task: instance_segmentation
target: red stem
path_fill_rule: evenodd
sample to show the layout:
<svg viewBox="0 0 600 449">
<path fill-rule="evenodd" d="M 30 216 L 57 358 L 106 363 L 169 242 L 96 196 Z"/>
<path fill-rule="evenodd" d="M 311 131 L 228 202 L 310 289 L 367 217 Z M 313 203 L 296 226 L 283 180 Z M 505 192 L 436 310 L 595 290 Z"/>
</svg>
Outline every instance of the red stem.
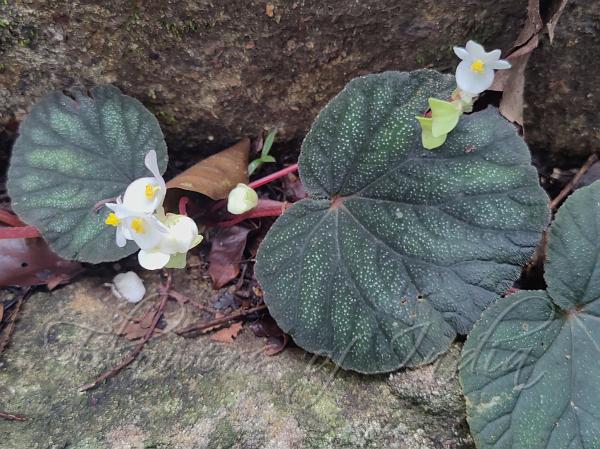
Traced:
<svg viewBox="0 0 600 449">
<path fill-rule="evenodd" d="M 285 168 L 250 183 L 249 186 L 253 189 L 255 189 L 282 177 L 290 173 L 292 173 L 298 170 L 298 164 L 296 163 Z"/>
<path fill-rule="evenodd" d="M 232 219 L 218 223 L 217 227 L 228 227 L 233 226 L 247 219 L 269 217 L 279 217 L 287 208 L 292 207 L 290 203 L 271 200 L 260 200 L 256 208 L 244 214 L 236 216 Z"/>
<path fill-rule="evenodd" d="M 0 209 L 0 222 L 4 223 L 7 225 L 15 227 L 24 226 L 26 225 L 14 214 L 8 211 Z"/>
<path fill-rule="evenodd" d="M 41 235 L 37 228 L 33 226 L 22 226 L 18 227 L 14 227 L 0 228 L 0 239 L 10 239 L 33 238 L 40 237 Z"/>
<path fill-rule="evenodd" d="M 187 205 L 190 201 L 189 197 L 185 196 L 182 196 L 179 201 L 179 207 L 178 205 L 180 215 L 187 216 Z"/>
</svg>

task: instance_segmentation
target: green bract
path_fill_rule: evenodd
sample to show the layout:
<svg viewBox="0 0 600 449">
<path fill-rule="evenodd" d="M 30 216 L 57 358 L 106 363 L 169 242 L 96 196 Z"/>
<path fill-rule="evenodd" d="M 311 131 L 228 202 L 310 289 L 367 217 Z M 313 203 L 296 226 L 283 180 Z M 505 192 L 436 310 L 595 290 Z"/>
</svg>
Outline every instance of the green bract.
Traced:
<svg viewBox="0 0 600 449">
<path fill-rule="evenodd" d="M 600 386 L 598 382 L 600 353 L 600 182 L 575 192 L 560 209 L 549 232 L 545 277 L 548 287 L 546 291 L 523 291 L 500 300 L 483 314 L 481 321 L 476 324 L 463 349 L 461 380 L 467 399 L 467 408 L 471 429 L 479 449 L 509 449 L 516 448 L 539 449 L 595 449 L 600 447 Z"/>
<path fill-rule="evenodd" d="M 410 73 L 389 72 L 355 79 L 322 110 L 304 142 L 300 159 L 300 175 L 310 197 L 295 204 L 279 218 L 260 247 L 255 272 L 265 291 L 265 300 L 279 325 L 304 349 L 329 356 L 342 367 L 362 372 L 382 372 L 429 362 L 447 349 L 457 333 L 467 333 L 487 305 L 509 287 L 536 246 L 548 218 L 547 197 L 538 184 L 536 171 L 531 165 L 527 147 L 511 125 L 492 108 L 462 118 L 439 151 L 432 152 L 422 149 L 420 127 L 415 117 L 427 109 L 428 97 L 449 98 L 454 85 L 454 78 L 431 71 L 418 71 Z"/>
<path fill-rule="evenodd" d="M 47 95 L 34 105 L 30 114 L 20 126 L 18 138 L 13 148 L 8 178 L 8 189 L 13 208 L 26 223 L 36 226 L 53 249 L 64 258 L 96 263 L 117 260 L 134 252 L 137 248 L 131 241 L 123 249 L 116 246 L 114 228 L 103 223 L 106 213 L 95 214 L 92 209 L 97 202 L 121 195 L 129 183 L 137 178 L 150 175 L 144 164 L 144 156 L 152 149 L 156 150 L 161 171 L 166 168 L 167 160 L 166 146 L 157 120 L 139 101 L 124 95 L 114 86 L 103 86 L 92 89 L 89 96 L 82 91 L 73 91 L 72 97 L 59 92 Z"/>
</svg>

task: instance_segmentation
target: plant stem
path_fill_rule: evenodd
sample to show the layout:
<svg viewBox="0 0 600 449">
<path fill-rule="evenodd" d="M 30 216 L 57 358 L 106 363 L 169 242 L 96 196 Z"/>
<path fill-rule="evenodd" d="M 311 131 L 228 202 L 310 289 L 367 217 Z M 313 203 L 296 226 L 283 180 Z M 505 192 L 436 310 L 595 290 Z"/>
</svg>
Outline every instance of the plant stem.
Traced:
<svg viewBox="0 0 600 449">
<path fill-rule="evenodd" d="M 37 228 L 33 226 L 21 226 L 17 227 L 0 228 L 0 239 L 11 239 L 32 238 L 41 237 L 41 235 Z"/>
<path fill-rule="evenodd" d="M 569 194 L 573 189 L 575 185 L 580 179 L 591 167 L 599 158 L 597 154 L 592 154 L 571 180 L 561 191 L 550 203 L 550 208 L 553 210 L 557 208 L 560 204 Z"/>
<path fill-rule="evenodd" d="M 190 201 L 189 197 L 185 196 L 182 196 L 179 201 L 178 207 L 180 215 L 187 216 L 187 205 Z"/>
<path fill-rule="evenodd" d="M 257 188 L 280 178 L 290 173 L 292 173 L 298 170 L 298 162 L 285 168 L 250 183 L 249 186 L 253 189 Z"/>
<path fill-rule="evenodd" d="M 15 227 L 25 226 L 25 224 L 14 214 L 6 210 L 1 210 L 0 208 L 0 222 L 4 223 L 7 225 Z"/>
<path fill-rule="evenodd" d="M 245 220 L 254 218 L 277 217 L 281 215 L 285 210 L 291 206 L 289 203 L 272 200 L 264 200 L 260 199 L 256 208 L 243 214 L 237 216 L 229 220 L 223 221 L 217 224 L 218 227 L 228 227 L 233 226 Z"/>
</svg>

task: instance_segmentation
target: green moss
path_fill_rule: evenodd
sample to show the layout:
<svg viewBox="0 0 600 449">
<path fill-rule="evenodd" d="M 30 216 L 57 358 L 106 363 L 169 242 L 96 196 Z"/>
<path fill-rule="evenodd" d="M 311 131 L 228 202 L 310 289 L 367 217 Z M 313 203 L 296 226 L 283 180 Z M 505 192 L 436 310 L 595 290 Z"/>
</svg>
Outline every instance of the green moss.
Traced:
<svg viewBox="0 0 600 449">
<path fill-rule="evenodd" d="M 156 113 L 157 118 L 163 123 L 169 125 L 173 125 L 177 123 L 177 120 L 175 116 L 171 113 L 167 111 L 160 111 Z"/>
<path fill-rule="evenodd" d="M 224 418 L 219 421 L 215 427 L 214 431 L 210 434 L 207 449 L 223 449 L 232 448 L 236 443 L 240 441 L 240 435 L 236 432 L 231 423 L 228 419 Z"/>
</svg>

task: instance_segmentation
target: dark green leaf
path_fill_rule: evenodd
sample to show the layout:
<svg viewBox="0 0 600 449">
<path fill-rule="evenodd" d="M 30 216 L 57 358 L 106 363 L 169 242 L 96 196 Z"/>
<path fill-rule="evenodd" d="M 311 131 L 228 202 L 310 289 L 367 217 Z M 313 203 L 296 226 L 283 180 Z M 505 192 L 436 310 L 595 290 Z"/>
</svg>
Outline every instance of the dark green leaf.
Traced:
<svg viewBox="0 0 600 449">
<path fill-rule="evenodd" d="M 13 208 L 25 222 L 38 228 L 53 250 L 63 257 L 88 262 L 97 262 L 117 260 L 135 251 L 137 247 L 131 242 L 123 249 L 115 245 L 115 229 L 104 224 L 105 214 L 96 214 L 91 210 L 98 201 L 115 197 L 123 193 L 128 184 L 136 178 L 151 175 L 144 165 L 144 156 L 152 149 L 156 150 L 160 169 L 164 172 L 167 162 L 166 146 L 157 120 L 139 101 L 124 95 L 112 85 L 93 88 L 89 96 L 82 91 L 74 91 L 71 97 L 59 92 L 49 94 L 34 105 L 30 114 L 20 126 L 20 135 L 13 148 L 9 173 L 8 188 Z"/>
<path fill-rule="evenodd" d="M 472 432 L 479 449 L 595 449 L 600 447 L 600 387 L 598 383 L 600 352 L 600 182 L 575 192 L 561 208 L 549 232 L 545 278 L 548 285 L 548 291 L 523 291 L 501 300 L 483 313 L 481 321 L 477 323 L 465 344 L 460 377 L 467 397 L 467 411 Z"/>
<path fill-rule="evenodd" d="M 300 161 L 300 175 L 310 197 L 295 204 L 273 226 L 259 251 L 256 273 L 265 291 L 265 300 L 278 324 L 304 349 L 327 355 L 343 367 L 363 372 L 381 372 L 428 362 L 447 349 L 457 332 L 466 334 L 485 307 L 510 285 L 537 245 L 548 216 L 547 197 L 538 184 L 536 171 L 531 165 L 527 147 L 511 125 L 492 108 L 463 117 L 444 145 L 433 153 L 422 148 L 417 116 L 428 108 L 428 97 L 448 98 L 454 86 L 453 78 L 429 70 L 409 73 L 391 72 L 354 79 L 319 115 L 303 145 Z"/>
</svg>

